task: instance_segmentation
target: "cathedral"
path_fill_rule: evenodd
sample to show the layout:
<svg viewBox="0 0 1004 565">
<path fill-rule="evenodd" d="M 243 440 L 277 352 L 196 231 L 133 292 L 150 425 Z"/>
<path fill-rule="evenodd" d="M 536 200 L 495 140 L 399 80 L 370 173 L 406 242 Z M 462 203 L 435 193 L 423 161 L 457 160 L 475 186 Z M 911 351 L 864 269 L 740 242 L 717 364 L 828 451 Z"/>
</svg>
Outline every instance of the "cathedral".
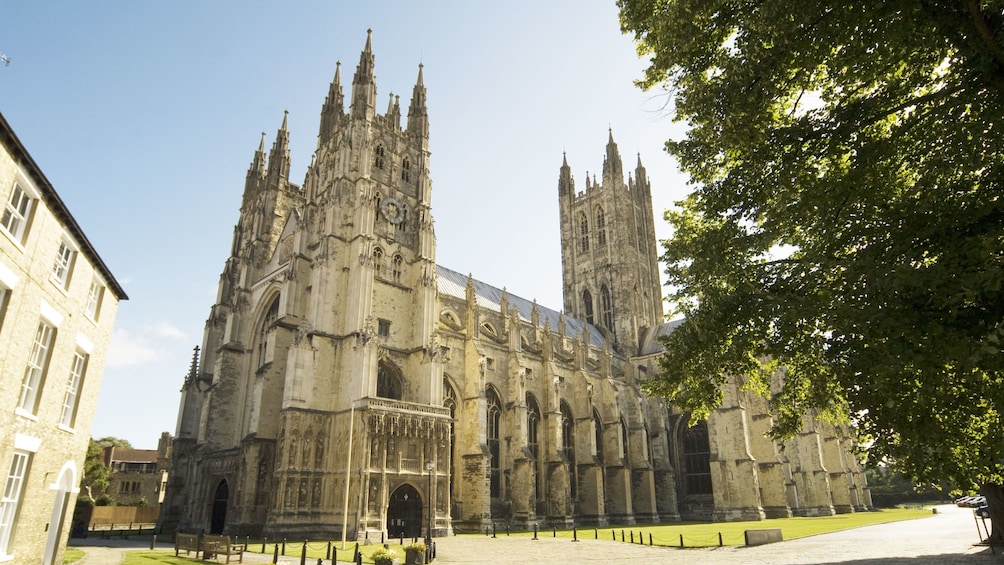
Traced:
<svg viewBox="0 0 1004 565">
<path fill-rule="evenodd" d="M 853 455 L 851 430 L 809 417 L 799 437 L 778 443 L 764 435 L 772 423 L 765 401 L 733 383 L 720 410 L 692 426 L 676 408 L 641 391 L 638 383 L 656 374 L 661 337 L 675 328 L 664 320 L 650 181 L 640 160 L 626 172 L 611 131 L 599 177 L 578 192 L 566 156 L 558 169 L 564 304 L 554 310 L 436 263 L 426 90 L 420 64 L 405 118 L 396 97 L 378 114 L 372 43 L 368 34 L 346 98 L 338 65 L 321 111 L 316 151 L 301 186 L 290 182 L 289 134 L 285 117 L 267 154 L 264 135 L 248 169 L 239 215 L 205 331 L 184 382 L 161 526 L 168 530 L 289 537 L 370 539 L 485 530 L 495 524 L 514 528 L 622 525 L 686 519 L 739 520 L 855 512 L 872 506 L 863 472 Z"/>
</svg>

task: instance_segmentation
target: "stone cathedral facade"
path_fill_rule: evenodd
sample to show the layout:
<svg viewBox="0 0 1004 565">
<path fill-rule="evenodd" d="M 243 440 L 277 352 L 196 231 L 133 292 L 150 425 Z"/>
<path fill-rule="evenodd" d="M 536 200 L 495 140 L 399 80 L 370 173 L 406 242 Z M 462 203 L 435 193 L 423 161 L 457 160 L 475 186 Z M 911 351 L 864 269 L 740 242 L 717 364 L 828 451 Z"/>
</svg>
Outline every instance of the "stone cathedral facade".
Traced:
<svg viewBox="0 0 1004 565">
<path fill-rule="evenodd" d="M 549 309 L 436 263 L 426 93 L 420 64 L 406 116 L 392 94 L 385 114 L 378 113 L 373 50 L 368 35 L 346 99 L 339 66 L 322 107 L 316 152 L 301 186 L 289 181 L 289 134 L 285 117 L 267 156 L 264 136 L 248 170 L 238 222 L 203 338 L 184 383 L 162 523 L 165 528 L 246 535 L 375 538 L 483 530 L 494 523 L 517 527 L 625 524 L 686 519 L 727 520 L 850 512 L 871 506 L 863 473 L 850 452 L 850 431 L 808 418 L 802 435 L 781 445 L 762 435 L 771 425 L 765 402 L 734 385 L 721 409 L 692 427 L 676 409 L 641 393 L 637 383 L 655 373 L 660 337 L 674 328 L 664 322 L 650 184 L 641 161 L 626 173 L 611 132 L 600 178 L 586 178 L 585 190 L 578 193 L 566 158 L 558 172 L 564 294 L 563 311 Z"/>
</svg>

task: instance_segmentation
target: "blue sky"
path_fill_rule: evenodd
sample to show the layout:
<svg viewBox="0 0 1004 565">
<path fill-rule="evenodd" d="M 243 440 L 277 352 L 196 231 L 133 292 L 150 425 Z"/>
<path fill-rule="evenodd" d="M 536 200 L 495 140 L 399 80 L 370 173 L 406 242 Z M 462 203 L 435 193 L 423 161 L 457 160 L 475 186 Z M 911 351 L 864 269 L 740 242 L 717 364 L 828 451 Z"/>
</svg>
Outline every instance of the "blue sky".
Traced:
<svg viewBox="0 0 1004 565">
<path fill-rule="evenodd" d="M 557 191 L 558 170 L 565 151 L 579 190 L 585 189 L 585 174 L 600 173 L 609 127 L 631 171 L 639 153 L 651 179 L 657 218 L 689 189 L 662 146 L 667 138 L 681 136 L 682 128 L 670 120 L 665 92 L 643 92 L 633 85 L 644 69 L 630 37 L 620 34 L 615 3 L 590 0 L 483 2 L 300 2 L 279 4 L 253 1 L 91 2 L 6 1 L 0 9 L 0 49 L 12 62 L 0 68 L 0 109 L 131 298 L 120 306 L 91 435 L 123 437 L 139 448 L 154 448 L 161 431 L 174 433 L 180 387 L 210 309 L 238 215 L 244 176 L 264 130 L 269 146 L 288 109 L 292 159 L 290 179 L 300 184 L 315 145 L 320 110 L 339 59 L 344 83 L 349 82 L 371 27 L 381 114 L 391 91 L 400 95 L 404 112 L 422 62 L 430 116 L 431 169 L 438 263 L 557 310 L 562 307 Z M 657 219 L 657 237 L 669 236 L 665 222 Z"/>
</svg>

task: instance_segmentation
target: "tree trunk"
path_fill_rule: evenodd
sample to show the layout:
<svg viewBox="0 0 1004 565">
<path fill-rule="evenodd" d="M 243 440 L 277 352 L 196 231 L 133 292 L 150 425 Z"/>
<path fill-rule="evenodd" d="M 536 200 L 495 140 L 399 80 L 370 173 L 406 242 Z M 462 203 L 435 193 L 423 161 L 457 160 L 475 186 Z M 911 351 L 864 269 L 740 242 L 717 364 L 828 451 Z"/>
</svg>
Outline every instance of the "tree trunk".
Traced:
<svg viewBox="0 0 1004 565">
<path fill-rule="evenodd" d="M 990 537 L 985 542 L 995 545 L 1004 545 L 1004 512 L 1004 489 L 1000 484 L 984 483 L 980 489 L 980 493 L 986 497 L 992 524 Z"/>
</svg>

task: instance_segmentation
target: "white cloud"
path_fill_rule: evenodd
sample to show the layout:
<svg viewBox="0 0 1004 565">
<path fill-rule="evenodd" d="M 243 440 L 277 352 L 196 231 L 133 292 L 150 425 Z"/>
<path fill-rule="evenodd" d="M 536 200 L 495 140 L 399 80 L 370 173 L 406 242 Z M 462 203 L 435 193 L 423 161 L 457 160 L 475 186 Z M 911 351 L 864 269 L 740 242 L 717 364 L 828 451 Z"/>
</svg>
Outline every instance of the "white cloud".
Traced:
<svg viewBox="0 0 1004 565">
<path fill-rule="evenodd" d="M 107 367 L 125 367 L 145 364 L 163 359 L 163 353 L 157 349 L 143 336 L 133 336 L 128 331 L 121 329 L 115 329 L 112 335 L 109 346 L 107 363 Z"/>
<path fill-rule="evenodd" d="M 153 333 L 158 337 L 173 338 L 186 340 L 188 339 L 188 335 L 173 325 L 167 322 L 160 322 L 153 327 Z"/>
</svg>

